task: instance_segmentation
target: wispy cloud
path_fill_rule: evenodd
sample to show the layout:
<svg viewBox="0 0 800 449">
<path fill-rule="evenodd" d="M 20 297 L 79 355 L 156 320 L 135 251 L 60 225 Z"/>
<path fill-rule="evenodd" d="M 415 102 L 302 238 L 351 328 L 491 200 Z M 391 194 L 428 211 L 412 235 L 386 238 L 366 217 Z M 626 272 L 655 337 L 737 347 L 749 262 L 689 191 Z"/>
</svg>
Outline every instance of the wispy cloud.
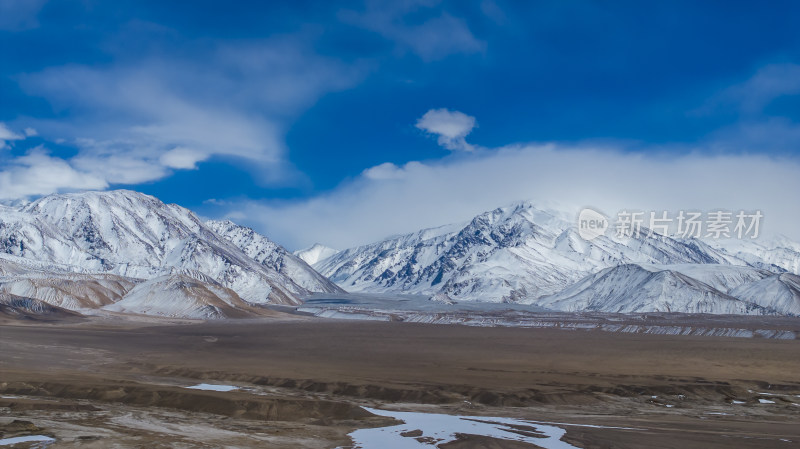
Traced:
<svg viewBox="0 0 800 449">
<path fill-rule="evenodd" d="M 417 122 L 415 126 L 420 129 L 437 136 L 439 145 L 450 150 L 472 151 L 475 148 L 465 140 L 466 136 L 473 130 L 476 125 L 475 118 L 458 111 L 451 111 L 445 108 L 440 109 L 432 109 L 425 113 Z"/>
<path fill-rule="evenodd" d="M 709 146 L 721 151 L 747 151 L 793 153 L 800 147 L 800 124 L 785 116 L 775 115 L 769 111 L 769 105 L 781 98 L 800 95 L 800 64 L 772 64 L 764 66 L 748 79 L 724 89 L 712 97 L 704 106 L 693 112 L 694 115 L 707 116 L 733 111 L 737 116 L 734 122 L 711 133 L 708 140 Z"/>
<path fill-rule="evenodd" d="M 464 20 L 456 17 L 438 8 L 440 2 L 428 0 L 408 0 L 402 1 L 370 0 L 363 11 L 348 10 L 340 12 L 340 17 L 345 21 L 377 33 L 396 44 L 401 51 L 409 50 L 426 61 L 438 60 L 450 55 L 462 53 L 468 54 L 484 52 L 487 44 L 475 37 Z M 424 15 L 426 19 L 419 21 L 420 15 Z"/>
<path fill-rule="evenodd" d="M 800 65 L 796 64 L 786 63 L 784 64 L 771 64 L 761 68 L 750 78 L 744 82 L 727 88 L 712 100 L 712 104 L 724 107 L 733 104 L 744 114 L 759 114 L 763 112 L 764 108 L 776 99 L 784 96 L 800 94 Z"/>
<path fill-rule="evenodd" d="M 281 38 L 239 43 L 215 42 L 201 52 L 203 57 L 183 58 L 178 55 L 156 56 L 99 67 L 71 65 L 52 68 L 20 77 L 21 84 L 29 94 L 44 97 L 58 110 L 71 110 L 68 118 L 29 120 L 42 134 L 51 138 L 62 138 L 78 147 L 80 152 L 69 161 L 72 165 L 112 184 L 133 184 L 160 179 L 174 170 L 197 168 L 197 164 L 214 156 L 222 156 L 245 161 L 250 169 L 260 171 L 265 182 L 283 182 L 287 165 L 283 136 L 288 123 L 300 112 L 311 105 L 324 93 L 349 87 L 363 76 L 364 68 L 317 56 L 303 39 Z"/>
</svg>

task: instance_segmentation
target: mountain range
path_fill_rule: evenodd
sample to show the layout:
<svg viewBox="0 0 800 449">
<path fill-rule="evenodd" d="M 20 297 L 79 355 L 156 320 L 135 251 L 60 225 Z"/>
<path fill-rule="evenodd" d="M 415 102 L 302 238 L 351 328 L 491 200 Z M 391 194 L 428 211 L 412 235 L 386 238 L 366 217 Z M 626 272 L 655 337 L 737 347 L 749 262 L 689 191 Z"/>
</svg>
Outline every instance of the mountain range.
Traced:
<svg viewBox="0 0 800 449">
<path fill-rule="evenodd" d="M 253 230 L 229 221 L 205 221 L 186 209 L 137 192 L 121 190 L 50 195 L 18 206 L 0 206 L 0 316 L 72 316 L 76 313 L 134 314 L 206 319 L 262 315 L 270 304 L 297 305 L 310 293 L 403 293 L 425 295 L 444 303 L 507 302 L 569 312 L 586 311 L 625 313 L 668 312 L 759 315 L 763 314 L 800 315 L 800 245 L 785 238 L 755 241 L 683 239 L 645 233 L 625 238 L 601 236 L 588 242 L 578 235 L 573 214 L 567 211 L 537 207 L 534 203 L 521 202 L 480 214 L 468 222 L 428 229 L 341 251 L 318 245 L 293 253 Z"/>
<path fill-rule="evenodd" d="M 784 238 L 766 242 L 683 239 L 644 232 L 625 238 L 603 235 L 588 242 L 579 236 L 575 224 L 575 215 L 564 211 L 539 208 L 531 202 L 521 202 L 478 215 L 469 222 L 424 230 L 341 251 L 313 264 L 316 269 L 346 290 L 354 292 L 401 292 L 431 295 L 456 301 L 508 302 L 530 304 L 561 311 L 725 313 L 742 314 L 796 314 L 799 307 L 797 277 L 800 267 L 800 245 Z"/>
</svg>

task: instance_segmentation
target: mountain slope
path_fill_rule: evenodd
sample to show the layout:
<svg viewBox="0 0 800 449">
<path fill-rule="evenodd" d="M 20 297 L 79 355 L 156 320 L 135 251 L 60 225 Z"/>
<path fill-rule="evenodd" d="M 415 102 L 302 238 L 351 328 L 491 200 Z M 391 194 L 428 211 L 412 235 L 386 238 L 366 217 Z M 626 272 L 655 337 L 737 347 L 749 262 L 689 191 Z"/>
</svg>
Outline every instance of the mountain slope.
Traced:
<svg viewBox="0 0 800 449">
<path fill-rule="evenodd" d="M 794 242 L 784 237 L 776 237 L 769 239 L 760 240 L 740 239 L 727 239 L 714 241 L 710 243 L 722 251 L 745 262 L 749 265 L 775 272 L 785 272 L 800 274 L 800 243 Z"/>
<path fill-rule="evenodd" d="M 538 299 L 534 304 L 560 311 L 591 311 L 617 313 L 670 312 L 689 313 L 738 314 L 752 314 L 759 315 L 773 312 L 758 305 L 737 299 L 722 292 L 707 284 L 673 269 L 660 269 L 656 266 L 641 266 L 637 264 L 627 264 L 605 269 L 590 276 L 554 295 Z"/>
<path fill-rule="evenodd" d="M 129 314 L 151 315 L 178 318 L 208 319 L 250 317 L 264 315 L 264 310 L 245 302 L 232 290 L 224 287 L 204 273 L 191 270 L 176 270 L 172 273 L 144 281 L 108 273 L 77 273 L 65 270 L 63 266 L 52 266 L 3 254 L 0 258 L 0 300 L 3 317 L 21 319 L 67 318 L 81 316 L 70 311 L 77 311 L 87 315 L 96 314 L 98 309 Z"/>
<path fill-rule="evenodd" d="M 205 223 L 209 228 L 235 246 L 252 259 L 271 270 L 273 270 L 290 279 L 308 292 L 345 293 L 341 288 L 317 272 L 307 263 L 277 244 L 250 228 L 238 225 L 230 221 L 218 221 L 210 220 Z"/>
<path fill-rule="evenodd" d="M 0 293 L 0 320 L 4 319 L 9 320 L 30 320 L 34 321 L 47 320 L 54 320 L 75 319 L 83 317 L 78 313 L 54 306 L 42 301 L 36 299 L 21 297 L 5 293 Z"/>
<path fill-rule="evenodd" d="M 178 318 L 211 319 L 228 318 L 237 318 L 257 315 L 257 311 L 251 306 L 243 301 L 233 290 L 226 288 L 210 279 L 197 279 L 198 275 L 191 276 L 187 273 L 177 273 L 154 278 L 136 285 L 124 298 L 112 304 L 105 306 L 104 310 L 127 313 L 150 315 Z"/>
<path fill-rule="evenodd" d="M 658 271 L 669 270 L 680 273 L 704 283 L 723 293 L 729 293 L 739 286 L 762 280 L 775 274 L 766 270 L 745 266 L 717 264 L 674 264 L 652 265 L 639 264 L 650 271 Z"/>
<path fill-rule="evenodd" d="M 761 280 L 739 286 L 731 291 L 731 295 L 741 299 L 747 301 L 766 307 L 774 309 L 779 313 L 789 315 L 800 316 L 800 276 L 787 273 L 782 273 L 765 278 Z"/>
<path fill-rule="evenodd" d="M 38 300 L 54 306 L 71 310 L 85 310 L 98 308 L 121 299 L 139 280 L 127 278 L 109 273 L 95 273 L 76 271 L 71 266 L 45 263 L 0 253 L 0 292 L 15 296 Z"/>
<path fill-rule="evenodd" d="M 18 296 L 40 300 L 51 305 L 71 310 L 94 309 L 119 301 L 134 287 L 135 283 L 128 279 L 113 275 L 100 274 L 96 275 L 73 275 L 58 277 L 21 276 L 0 281 L 0 291 Z"/>
</svg>

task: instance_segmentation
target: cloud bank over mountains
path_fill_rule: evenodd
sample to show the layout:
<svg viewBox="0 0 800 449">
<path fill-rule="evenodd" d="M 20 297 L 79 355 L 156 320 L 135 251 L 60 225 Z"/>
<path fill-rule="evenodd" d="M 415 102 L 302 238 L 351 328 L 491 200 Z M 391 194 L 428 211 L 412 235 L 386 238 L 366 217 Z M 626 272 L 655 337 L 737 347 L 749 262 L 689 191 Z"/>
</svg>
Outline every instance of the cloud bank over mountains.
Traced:
<svg viewBox="0 0 800 449">
<path fill-rule="evenodd" d="M 441 160 L 410 162 L 400 166 L 387 163 L 365 170 L 361 176 L 328 194 L 297 202 L 270 205 L 263 202 L 232 203 L 228 205 L 231 218 L 248 222 L 291 247 L 306 247 L 318 241 L 334 248 L 345 248 L 424 228 L 466 220 L 484 211 L 520 200 L 531 200 L 542 203 L 552 202 L 576 210 L 587 205 L 613 215 L 622 209 L 647 211 L 712 210 L 761 210 L 764 215 L 763 231 L 768 234 L 783 234 L 797 239 L 800 210 L 787 202 L 786 192 L 800 191 L 800 164 L 796 159 L 754 155 L 705 154 L 691 151 L 679 157 L 671 153 L 651 154 L 631 153 L 614 147 L 586 144 L 522 144 L 464 154 L 459 152 Z"/>
</svg>

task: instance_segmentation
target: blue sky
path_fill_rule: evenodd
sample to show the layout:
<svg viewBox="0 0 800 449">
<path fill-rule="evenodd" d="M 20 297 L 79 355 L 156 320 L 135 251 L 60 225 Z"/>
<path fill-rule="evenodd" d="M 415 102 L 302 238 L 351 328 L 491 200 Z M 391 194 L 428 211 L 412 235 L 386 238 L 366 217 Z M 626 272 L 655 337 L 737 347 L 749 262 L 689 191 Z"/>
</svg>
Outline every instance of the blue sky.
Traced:
<svg viewBox="0 0 800 449">
<path fill-rule="evenodd" d="M 462 220 L 483 210 L 527 198 L 614 207 L 671 208 L 771 208 L 776 231 L 792 233 L 799 207 L 765 199 L 779 190 L 796 192 L 800 151 L 800 4 L 796 2 L 686 2 L 498 1 L 235 2 L 91 1 L 0 0 L 0 199 L 10 200 L 72 190 L 130 188 L 175 202 L 209 217 L 230 217 L 250 225 L 292 248 L 320 241 L 339 248 L 422 227 Z M 608 173 L 618 168 L 629 184 L 609 182 Z M 709 175 L 687 176 L 697 166 Z M 656 177 L 659 186 L 642 189 Z"/>
</svg>

